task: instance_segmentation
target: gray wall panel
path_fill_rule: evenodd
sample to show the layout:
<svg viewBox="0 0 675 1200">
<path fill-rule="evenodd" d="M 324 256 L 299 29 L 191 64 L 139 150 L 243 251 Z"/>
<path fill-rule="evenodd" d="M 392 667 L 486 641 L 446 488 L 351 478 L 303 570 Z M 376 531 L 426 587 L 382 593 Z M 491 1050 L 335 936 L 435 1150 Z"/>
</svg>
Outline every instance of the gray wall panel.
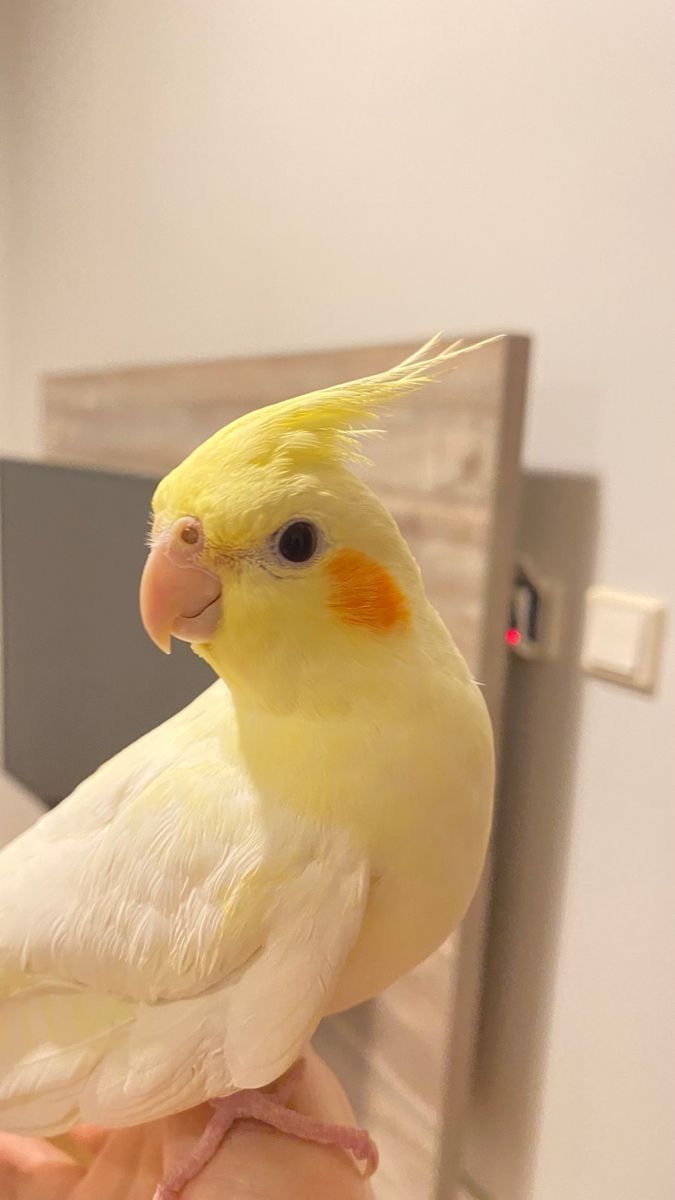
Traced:
<svg viewBox="0 0 675 1200">
<path fill-rule="evenodd" d="M 210 671 L 185 645 L 175 643 L 171 661 L 150 643 L 140 624 L 137 600 L 139 579 L 146 552 L 144 543 L 153 479 L 18 461 L 0 462 L 0 516 L 2 523 L 2 550 L 5 768 L 51 805 L 55 803 L 111 755 L 179 709 L 214 679 Z"/>
</svg>

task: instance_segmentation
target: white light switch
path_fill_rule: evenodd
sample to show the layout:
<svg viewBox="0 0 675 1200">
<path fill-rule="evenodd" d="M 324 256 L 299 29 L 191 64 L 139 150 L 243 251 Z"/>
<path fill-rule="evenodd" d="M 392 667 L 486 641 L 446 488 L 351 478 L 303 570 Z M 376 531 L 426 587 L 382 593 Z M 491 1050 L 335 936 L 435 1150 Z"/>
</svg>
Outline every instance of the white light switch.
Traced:
<svg viewBox="0 0 675 1200">
<path fill-rule="evenodd" d="M 662 602 L 652 597 L 619 593 L 599 586 L 588 589 L 586 600 L 586 618 L 581 662 L 584 670 L 590 674 L 642 690 L 650 690 L 654 687 L 665 612 Z"/>
</svg>

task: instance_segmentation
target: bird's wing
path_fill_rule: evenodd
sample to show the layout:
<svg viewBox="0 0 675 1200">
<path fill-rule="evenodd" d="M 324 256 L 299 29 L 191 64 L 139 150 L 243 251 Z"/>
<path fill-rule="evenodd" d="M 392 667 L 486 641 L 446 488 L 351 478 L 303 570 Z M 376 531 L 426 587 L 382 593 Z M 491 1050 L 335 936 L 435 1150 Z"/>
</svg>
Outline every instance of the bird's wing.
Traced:
<svg viewBox="0 0 675 1200">
<path fill-rule="evenodd" d="M 225 744 L 231 719 L 227 690 L 216 685 L 176 716 L 104 764 L 65 801 L 0 852 L 0 996 L 32 986 L 35 979 L 49 978 L 137 1000 L 150 1000 L 209 985 L 246 952 L 235 939 L 217 936 L 242 890 L 238 883 L 265 837 L 265 824 L 258 819 L 256 795 L 238 758 Z"/>
<path fill-rule="evenodd" d="M 358 935 L 368 890 L 368 873 L 364 859 L 343 834 L 306 830 L 308 837 L 295 863 L 288 857 L 280 875 L 274 863 L 254 903 L 267 914 L 259 946 L 244 963 L 206 991 L 169 1002 L 139 1005 L 136 1015 L 86 1084 L 80 1099 L 80 1112 L 84 1120 L 105 1125 L 123 1125 L 151 1119 L 194 1105 L 207 1098 L 241 1088 L 261 1086 L 276 1078 L 295 1061 L 317 1026 L 350 949 Z"/>
<path fill-rule="evenodd" d="M 79 1117 L 111 1126 L 148 1120 L 238 1088 L 269 1082 L 289 1066 L 313 1030 L 361 924 L 368 883 L 367 860 L 344 833 L 317 826 L 258 796 L 237 758 L 202 737 L 202 759 L 193 712 L 188 754 L 177 753 L 182 728 L 172 727 L 173 764 L 151 772 L 147 762 L 162 758 L 159 744 L 127 757 L 125 771 L 103 769 L 59 808 L 0 856 L 0 1127 L 42 1133 L 67 1128 Z"/>
</svg>

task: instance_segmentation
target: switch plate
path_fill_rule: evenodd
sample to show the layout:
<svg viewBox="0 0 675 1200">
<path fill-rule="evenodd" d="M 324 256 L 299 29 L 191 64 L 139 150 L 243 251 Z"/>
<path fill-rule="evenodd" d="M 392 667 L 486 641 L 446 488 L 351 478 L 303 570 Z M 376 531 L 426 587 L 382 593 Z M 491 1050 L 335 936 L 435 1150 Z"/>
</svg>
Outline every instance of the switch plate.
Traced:
<svg viewBox="0 0 675 1200">
<path fill-rule="evenodd" d="M 653 597 L 618 592 L 602 587 L 591 587 L 586 593 L 586 616 L 581 661 L 583 669 L 589 674 L 644 691 L 652 691 L 655 683 L 664 623 L 665 609 L 662 601 Z"/>
</svg>

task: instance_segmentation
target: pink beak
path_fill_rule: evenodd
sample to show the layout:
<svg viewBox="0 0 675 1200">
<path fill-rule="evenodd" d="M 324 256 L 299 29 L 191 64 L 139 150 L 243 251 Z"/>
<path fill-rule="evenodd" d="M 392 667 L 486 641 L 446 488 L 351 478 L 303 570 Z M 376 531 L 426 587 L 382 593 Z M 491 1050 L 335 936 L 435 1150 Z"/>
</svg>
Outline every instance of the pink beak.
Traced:
<svg viewBox="0 0 675 1200">
<path fill-rule="evenodd" d="M 159 535 L 152 548 L 145 565 L 140 586 L 140 613 L 145 630 L 158 647 L 169 655 L 171 651 L 171 636 L 193 643 L 211 641 L 220 621 L 222 584 L 218 576 L 197 562 L 205 546 L 200 522 L 194 517 L 183 517 L 173 523 L 170 528 Z"/>
</svg>

